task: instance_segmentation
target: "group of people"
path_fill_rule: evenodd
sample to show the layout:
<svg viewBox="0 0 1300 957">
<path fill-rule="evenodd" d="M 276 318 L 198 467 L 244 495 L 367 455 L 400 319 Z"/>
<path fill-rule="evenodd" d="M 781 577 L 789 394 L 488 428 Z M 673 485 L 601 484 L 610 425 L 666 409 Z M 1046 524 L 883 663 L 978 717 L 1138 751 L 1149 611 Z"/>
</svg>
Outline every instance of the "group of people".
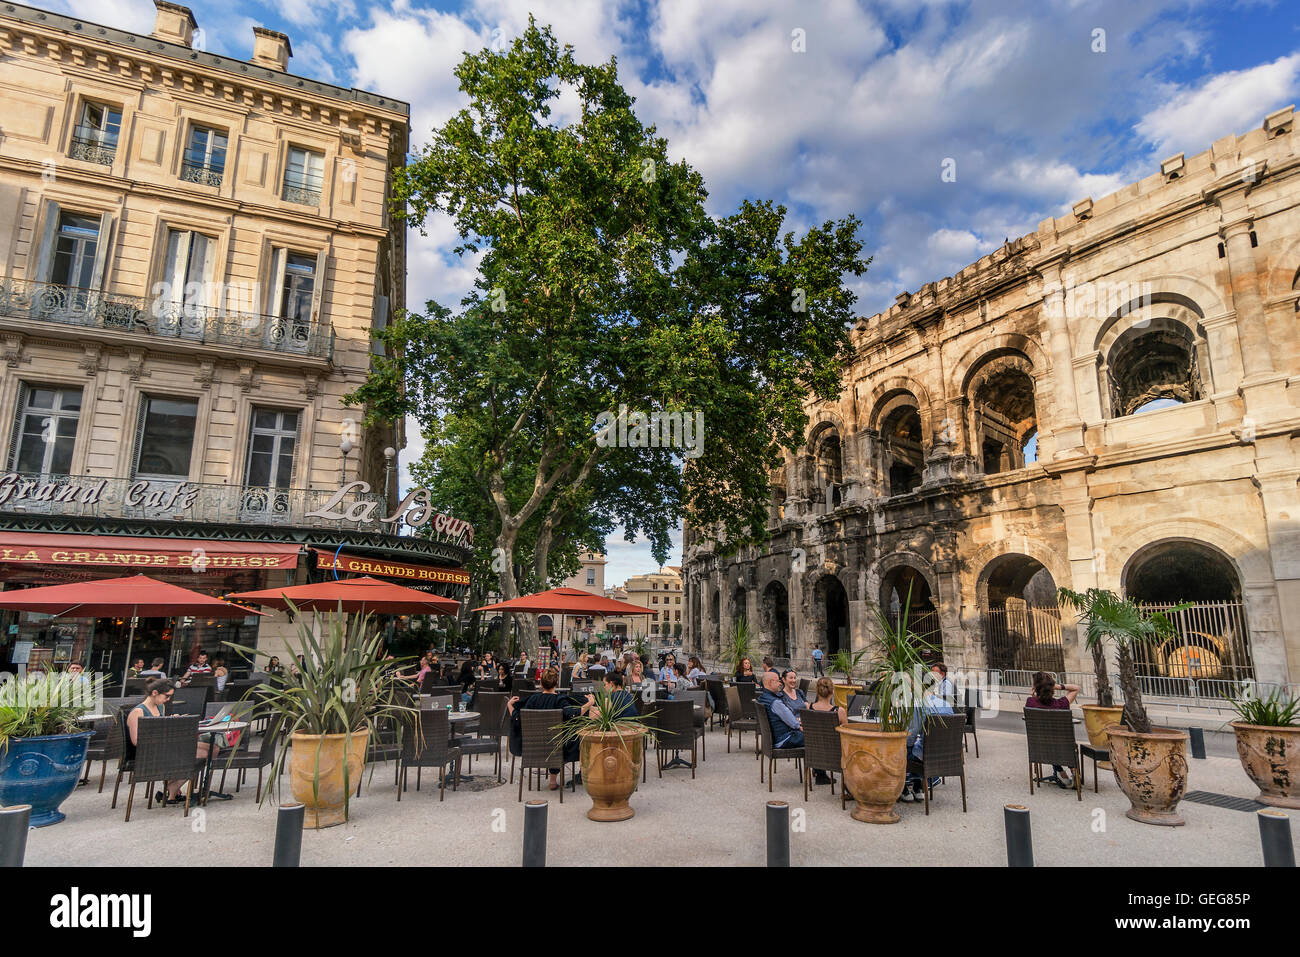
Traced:
<svg viewBox="0 0 1300 957">
<path fill-rule="evenodd" d="M 199 650 L 184 672 L 176 680 L 177 684 L 187 687 L 195 676 L 213 676 L 216 680 L 216 687 L 219 692 L 223 691 L 230 674 L 223 657 L 218 656 L 210 660 L 206 650 Z M 150 679 L 167 678 L 164 658 L 154 656 L 149 668 L 145 668 L 145 658 L 137 658 L 128 671 L 128 677 Z"/>
</svg>

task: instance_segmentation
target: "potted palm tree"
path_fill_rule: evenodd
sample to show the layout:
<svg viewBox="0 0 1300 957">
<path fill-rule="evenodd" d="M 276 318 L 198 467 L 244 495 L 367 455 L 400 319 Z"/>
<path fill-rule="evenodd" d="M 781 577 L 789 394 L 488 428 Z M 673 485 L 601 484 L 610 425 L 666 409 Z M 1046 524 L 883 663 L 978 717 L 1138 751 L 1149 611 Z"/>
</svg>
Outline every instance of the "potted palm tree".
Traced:
<svg viewBox="0 0 1300 957">
<path fill-rule="evenodd" d="M 1186 822 L 1175 810 L 1186 789 L 1187 771 L 1185 751 L 1188 733 L 1179 730 L 1153 727 L 1144 707 L 1134 650 L 1178 636 L 1177 629 L 1164 612 L 1144 613 L 1135 603 L 1106 590 L 1093 588 L 1081 593 L 1060 589 L 1060 600 L 1080 610 L 1080 621 L 1088 621 L 1087 638 L 1090 648 L 1107 640 L 1114 642 L 1120 683 L 1124 697 L 1123 724 L 1111 724 L 1104 729 L 1109 737 L 1111 760 L 1118 785 L 1130 802 L 1128 818 L 1144 823 L 1178 827 Z M 1169 610 L 1174 612 L 1190 605 L 1184 603 Z"/>
<path fill-rule="evenodd" d="M 580 741 L 580 762 L 583 785 L 592 800 L 592 806 L 586 814 L 593 821 L 612 822 L 627 820 L 635 815 L 628 801 L 636 787 L 644 758 L 644 736 L 655 731 L 646 721 L 654 712 L 643 715 L 623 712 L 611 694 L 602 687 L 594 692 L 591 708 L 564 721 L 556 735 L 557 742 L 564 745 L 576 740 Z"/>
<path fill-rule="evenodd" d="M 307 806 L 303 824 L 317 829 L 341 824 L 348 819 L 351 794 L 363 770 L 367 744 L 381 722 L 418 717 L 418 710 L 408 705 L 410 686 L 397 676 L 397 667 L 405 662 L 383 657 L 382 634 L 368 635 L 369 616 L 323 615 L 323 633 L 318 637 L 293 608 L 303 664 L 293 673 L 250 689 L 245 695 L 269 714 L 268 734 L 277 725 L 290 739 L 290 779 L 293 798 Z M 264 801 L 273 786 L 277 790 L 287 751 L 279 749 L 259 799 Z M 270 657 L 266 653 L 227 642 L 229 646 L 246 654 Z"/>
<path fill-rule="evenodd" d="M 906 783 L 907 743 L 908 732 L 923 696 L 924 655 L 937 650 L 909 628 L 906 606 L 897 622 L 893 621 L 877 607 L 874 611 L 877 631 L 877 641 L 868 665 L 868 678 L 877 719 L 876 723 L 852 723 L 836 728 L 840 735 L 845 786 L 854 797 L 856 805 L 851 814 L 854 819 L 870 823 L 895 823 L 901 820 L 894 807 Z"/>
<path fill-rule="evenodd" d="M 1288 694 L 1281 689 L 1275 689 L 1265 697 L 1257 696 L 1249 686 L 1232 704 L 1240 719 L 1232 722 L 1239 757 L 1247 774 L 1259 789 L 1258 802 L 1280 807 L 1300 809 L 1300 698 Z"/>
<path fill-rule="evenodd" d="M 847 708 L 851 696 L 861 690 L 863 685 L 853 683 L 853 673 L 866 653 L 866 648 L 855 652 L 845 649 L 840 649 L 827 658 L 827 669 L 833 675 L 837 673 L 843 675 L 844 682 L 834 682 L 834 701 L 836 705 Z"/>
<path fill-rule="evenodd" d="M 1114 704 L 1114 693 L 1110 678 L 1105 643 L 1110 634 L 1106 631 L 1110 620 L 1105 614 L 1093 615 L 1092 610 L 1095 603 L 1100 603 L 1097 607 L 1105 607 L 1109 593 L 1094 589 L 1087 593 L 1078 593 L 1061 587 L 1058 592 L 1058 602 L 1077 609 L 1079 623 L 1085 625 L 1085 645 L 1090 653 L 1097 684 L 1097 704 L 1082 704 L 1085 729 L 1090 744 L 1095 748 L 1109 750 L 1110 745 L 1106 727 L 1122 723 L 1123 707 Z M 1100 761 L 1098 767 L 1113 771 L 1113 765 L 1108 761 Z M 1101 597 L 1092 596 L 1096 591 Z"/>
<path fill-rule="evenodd" d="M 93 733 L 76 720 L 101 700 L 104 677 L 64 672 L 47 675 L 38 673 L 0 682 L 0 806 L 31 805 L 30 827 L 42 827 L 58 823 L 67 817 L 58 807 L 75 790 Z"/>
<path fill-rule="evenodd" d="M 729 670 L 733 673 L 739 668 L 741 661 L 745 658 L 752 658 L 753 635 L 746 619 L 740 618 L 734 622 L 731 633 L 727 636 L 722 651 L 722 659 L 728 666 Z"/>
</svg>

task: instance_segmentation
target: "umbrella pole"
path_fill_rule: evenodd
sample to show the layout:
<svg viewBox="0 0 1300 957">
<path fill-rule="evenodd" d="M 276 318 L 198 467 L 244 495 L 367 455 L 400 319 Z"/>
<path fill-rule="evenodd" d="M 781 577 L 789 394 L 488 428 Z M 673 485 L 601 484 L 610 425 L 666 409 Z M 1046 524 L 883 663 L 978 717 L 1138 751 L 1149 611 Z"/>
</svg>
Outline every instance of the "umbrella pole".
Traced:
<svg viewBox="0 0 1300 957">
<path fill-rule="evenodd" d="M 136 622 L 138 606 L 133 606 L 133 611 L 129 631 L 128 645 L 122 680 L 123 686 L 123 692 L 125 695 L 125 685 L 128 679 L 135 626 Z"/>
</svg>

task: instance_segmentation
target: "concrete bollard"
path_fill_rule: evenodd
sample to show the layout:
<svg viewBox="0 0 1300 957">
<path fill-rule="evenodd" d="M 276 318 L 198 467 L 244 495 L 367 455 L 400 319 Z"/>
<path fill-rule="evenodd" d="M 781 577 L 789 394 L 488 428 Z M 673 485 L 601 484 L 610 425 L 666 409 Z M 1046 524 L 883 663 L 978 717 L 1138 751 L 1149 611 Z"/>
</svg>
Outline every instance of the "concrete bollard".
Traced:
<svg viewBox="0 0 1300 957">
<path fill-rule="evenodd" d="M 0 867 L 22 867 L 24 863 L 26 843 L 30 826 L 31 805 L 15 805 L 0 809 Z"/>
<path fill-rule="evenodd" d="M 544 800 L 529 800 L 525 805 L 522 867 L 545 867 L 546 859 L 548 802 Z"/>
<path fill-rule="evenodd" d="M 278 809 L 272 867 L 300 867 L 302 836 L 305 813 L 305 805 L 301 803 L 283 804 Z"/>
<path fill-rule="evenodd" d="M 1190 738 L 1190 742 L 1191 756 L 1195 759 L 1206 759 L 1206 753 L 1204 735 L 1203 729 L 1196 727 L 1190 727 L 1188 731 Z"/>
<path fill-rule="evenodd" d="M 790 809 L 788 803 L 781 801 L 769 801 L 766 805 L 767 849 L 767 867 L 790 867 Z"/>
<path fill-rule="evenodd" d="M 1008 867 L 1034 867 L 1029 809 L 1022 805 L 1005 805 L 1004 810 L 1004 820 L 1008 863 Z"/>
<path fill-rule="evenodd" d="M 1289 817 L 1283 812 L 1274 809 L 1265 809 L 1257 812 L 1265 867 L 1295 867 L 1296 863 Z"/>
</svg>

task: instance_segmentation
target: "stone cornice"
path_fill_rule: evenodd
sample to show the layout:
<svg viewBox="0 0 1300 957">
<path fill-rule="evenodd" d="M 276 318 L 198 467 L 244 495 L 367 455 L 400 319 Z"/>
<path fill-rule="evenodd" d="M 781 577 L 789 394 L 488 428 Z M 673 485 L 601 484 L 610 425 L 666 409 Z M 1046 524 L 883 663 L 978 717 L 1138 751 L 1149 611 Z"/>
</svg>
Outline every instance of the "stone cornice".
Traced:
<svg viewBox="0 0 1300 957">
<path fill-rule="evenodd" d="M 8 5 L 0 9 L 0 51 L 56 60 L 62 72 L 74 67 L 125 79 L 144 87 L 187 91 L 279 115 L 294 115 L 328 126 L 365 131 L 388 140 L 395 152 L 403 155 L 408 145 L 410 106 L 402 101 L 354 89 L 345 89 L 229 58 L 27 7 Z"/>
</svg>

